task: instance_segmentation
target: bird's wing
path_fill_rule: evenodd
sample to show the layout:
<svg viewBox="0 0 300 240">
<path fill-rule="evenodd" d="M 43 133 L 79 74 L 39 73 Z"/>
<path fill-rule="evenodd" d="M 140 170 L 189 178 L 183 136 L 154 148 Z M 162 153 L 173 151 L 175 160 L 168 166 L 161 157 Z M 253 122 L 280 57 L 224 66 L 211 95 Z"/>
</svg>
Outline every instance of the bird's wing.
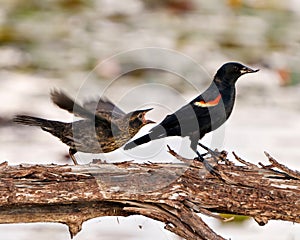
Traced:
<svg viewBox="0 0 300 240">
<path fill-rule="evenodd" d="M 189 103 L 178 110 L 174 113 L 166 116 L 165 119 L 159 124 L 165 128 L 171 128 L 177 126 L 181 124 L 188 124 L 188 122 L 195 119 L 195 117 L 200 118 L 204 118 L 208 116 L 209 114 L 208 108 L 203 108 L 199 109 L 195 108 L 192 104 Z"/>
<path fill-rule="evenodd" d="M 106 118 L 100 114 L 95 113 L 84 107 L 78 104 L 66 94 L 62 91 L 54 90 L 51 93 L 51 98 L 54 104 L 55 104 L 59 107 L 75 115 L 80 117 L 89 119 L 94 120 L 96 125 L 101 126 L 108 129 L 111 128 L 118 129 L 118 126 L 110 121 Z"/>
<path fill-rule="evenodd" d="M 118 117 L 122 117 L 126 114 L 122 110 L 109 100 L 105 98 L 101 98 L 97 101 L 98 100 L 92 100 L 88 101 L 83 104 L 84 108 L 85 108 L 91 111 L 95 111 L 100 115 L 107 116 L 105 115 L 110 114 L 113 116 Z"/>
<path fill-rule="evenodd" d="M 185 131 L 188 131 L 198 124 L 200 127 L 200 125 L 205 129 L 207 124 L 208 126 L 211 121 L 211 117 L 214 117 L 212 110 L 217 106 L 218 106 L 222 99 L 220 93 L 216 97 L 206 98 L 204 99 L 201 95 L 197 97 L 189 103 L 179 109 L 175 113 L 166 116 L 164 120 L 159 124 L 169 131 L 167 133 L 173 135 L 171 131 L 181 131 L 178 129 L 185 129 Z M 153 130 L 156 130 L 154 126 Z"/>
<path fill-rule="evenodd" d="M 189 103 L 179 109 L 174 113 L 166 116 L 164 120 L 159 124 L 151 129 L 148 134 L 145 135 L 126 144 L 124 148 L 126 150 L 130 149 L 150 141 L 168 136 L 189 136 L 193 137 L 196 130 L 196 136 L 197 140 L 203 136 L 207 131 L 210 127 L 211 122 L 210 115 L 210 109 L 218 105 L 220 100 L 220 97 L 209 99 L 208 101 L 204 101 L 203 96 L 199 96 L 193 100 Z M 201 124 L 201 132 L 199 132 L 199 127 Z"/>
</svg>

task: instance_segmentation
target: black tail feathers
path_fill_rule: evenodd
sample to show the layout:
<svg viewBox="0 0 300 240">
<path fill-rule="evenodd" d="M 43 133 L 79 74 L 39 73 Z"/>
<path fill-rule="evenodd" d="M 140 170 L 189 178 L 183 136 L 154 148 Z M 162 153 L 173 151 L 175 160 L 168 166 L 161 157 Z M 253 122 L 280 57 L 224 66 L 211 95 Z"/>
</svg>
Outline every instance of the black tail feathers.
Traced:
<svg viewBox="0 0 300 240">
<path fill-rule="evenodd" d="M 145 135 L 133 141 L 132 141 L 125 145 L 124 149 L 127 150 L 131 149 L 139 145 L 141 145 L 145 143 L 149 142 L 153 139 L 151 139 L 149 134 L 148 134 L 146 135 Z"/>
<path fill-rule="evenodd" d="M 161 125 L 158 125 L 156 126 L 149 131 L 151 132 L 147 134 L 130 142 L 125 145 L 124 150 L 128 150 L 133 148 L 139 145 L 140 145 L 144 144 L 153 140 L 159 139 L 167 136 L 167 134 L 165 130 Z"/>
</svg>

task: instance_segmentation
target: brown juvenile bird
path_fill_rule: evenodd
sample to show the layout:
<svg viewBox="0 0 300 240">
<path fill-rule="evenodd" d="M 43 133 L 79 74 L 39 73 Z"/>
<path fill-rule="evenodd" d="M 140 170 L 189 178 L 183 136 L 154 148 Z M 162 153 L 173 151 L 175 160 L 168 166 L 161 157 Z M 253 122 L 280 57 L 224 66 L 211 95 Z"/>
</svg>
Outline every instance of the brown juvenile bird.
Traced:
<svg viewBox="0 0 300 240">
<path fill-rule="evenodd" d="M 44 119 L 25 115 L 18 115 L 12 120 L 15 122 L 21 124 L 33 126 L 39 126 L 42 130 L 46 131 L 59 138 L 64 143 L 70 147 L 69 154 L 75 165 L 78 164 L 74 155 L 77 151 L 89 153 L 105 153 L 110 152 L 119 148 L 125 144 L 129 140 L 144 126 L 150 123 L 154 123 L 153 121 L 145 119 L 145 114 L 152 109 L 138 110 L 126 114 L 112 103 L 110 101 L 101 99 L 99 102 L 93 101 L 85 103 L 85 108 L 76 103 L 63 92 L 53 91 L 51 94 L 52 101 L 58 106 L 85 119 L 69 123 Z"/>
</svg>

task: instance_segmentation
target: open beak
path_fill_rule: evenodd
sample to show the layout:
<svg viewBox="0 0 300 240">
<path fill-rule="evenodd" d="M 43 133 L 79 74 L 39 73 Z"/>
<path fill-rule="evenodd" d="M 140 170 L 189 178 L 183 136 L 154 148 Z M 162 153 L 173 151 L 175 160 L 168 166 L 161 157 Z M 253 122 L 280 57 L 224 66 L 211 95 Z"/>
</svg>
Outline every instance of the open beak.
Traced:
<svg viewBox="0 0 300 240">
<path fill-rule="evenodd" d="M 144 120 L 145 124 L 149 124 L 152 123 L 153 124 L 157 122 L 150 120 L 145 120 L 145 122 Z"/>
<path fill-rule="evenodd" d="M 149 108 L 149 109 L 142 110 L 143 112 L 143 122 L 144 124 L 157 123 L 155 122 L 154 121 L 145 119 L 145 114 L 150 111 L 154 109 L 153 108 Z"/>
<path fill-rule="evenodd" d="M 259 71 L 259 69 L 254 70 L 248 67 L 243 67 L 240 71 L 241 74 L 252 73 L 254 73 Z"/>
<path fill-rule="evenodd" d="M 141 110 L 142 112 L 146 112 L 145 113 L 150 111 L 154 109 L 152 108 L 148 108 L 150 109 Z"/>
</svg>

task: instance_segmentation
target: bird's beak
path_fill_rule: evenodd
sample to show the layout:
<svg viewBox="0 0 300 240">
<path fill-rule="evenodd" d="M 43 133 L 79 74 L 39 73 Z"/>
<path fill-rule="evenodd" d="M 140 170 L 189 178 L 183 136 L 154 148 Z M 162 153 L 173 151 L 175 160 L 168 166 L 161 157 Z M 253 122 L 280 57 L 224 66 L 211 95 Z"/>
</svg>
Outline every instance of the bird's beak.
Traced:
<svg viewBox="0 0 300 240">
<path fill-rule="evenodd" d="M 145 124 L 152 124 L 150 123 L 154 124 L 157 122 L 150 120 L 145 120 Z"/>
<path fill-rule="evenodd" d="M 259 69 L 254 70 L 248 67 L 243 67 L 240 71 L 241 74 L 252 73 L 254 73 L 259 71 Z"/>
<path fill-rule="evenodd" d="M 154 121 L 145 119 L 145 114 L 150 111 L 154 109 L 153 108 L 149 108 L 149 109 L 142 110 L 144 114 L 143 115 L 143 122 L 144 124 L 157 123 L 155 122 Z"/>
<path fill-rule="evenodd" d="M 150 109 L 141 110 L 144 112 L 145 112 L 145 113 L 150 111 L 154 109 L 152 108 L 148 108 Z"/>
</svg>

